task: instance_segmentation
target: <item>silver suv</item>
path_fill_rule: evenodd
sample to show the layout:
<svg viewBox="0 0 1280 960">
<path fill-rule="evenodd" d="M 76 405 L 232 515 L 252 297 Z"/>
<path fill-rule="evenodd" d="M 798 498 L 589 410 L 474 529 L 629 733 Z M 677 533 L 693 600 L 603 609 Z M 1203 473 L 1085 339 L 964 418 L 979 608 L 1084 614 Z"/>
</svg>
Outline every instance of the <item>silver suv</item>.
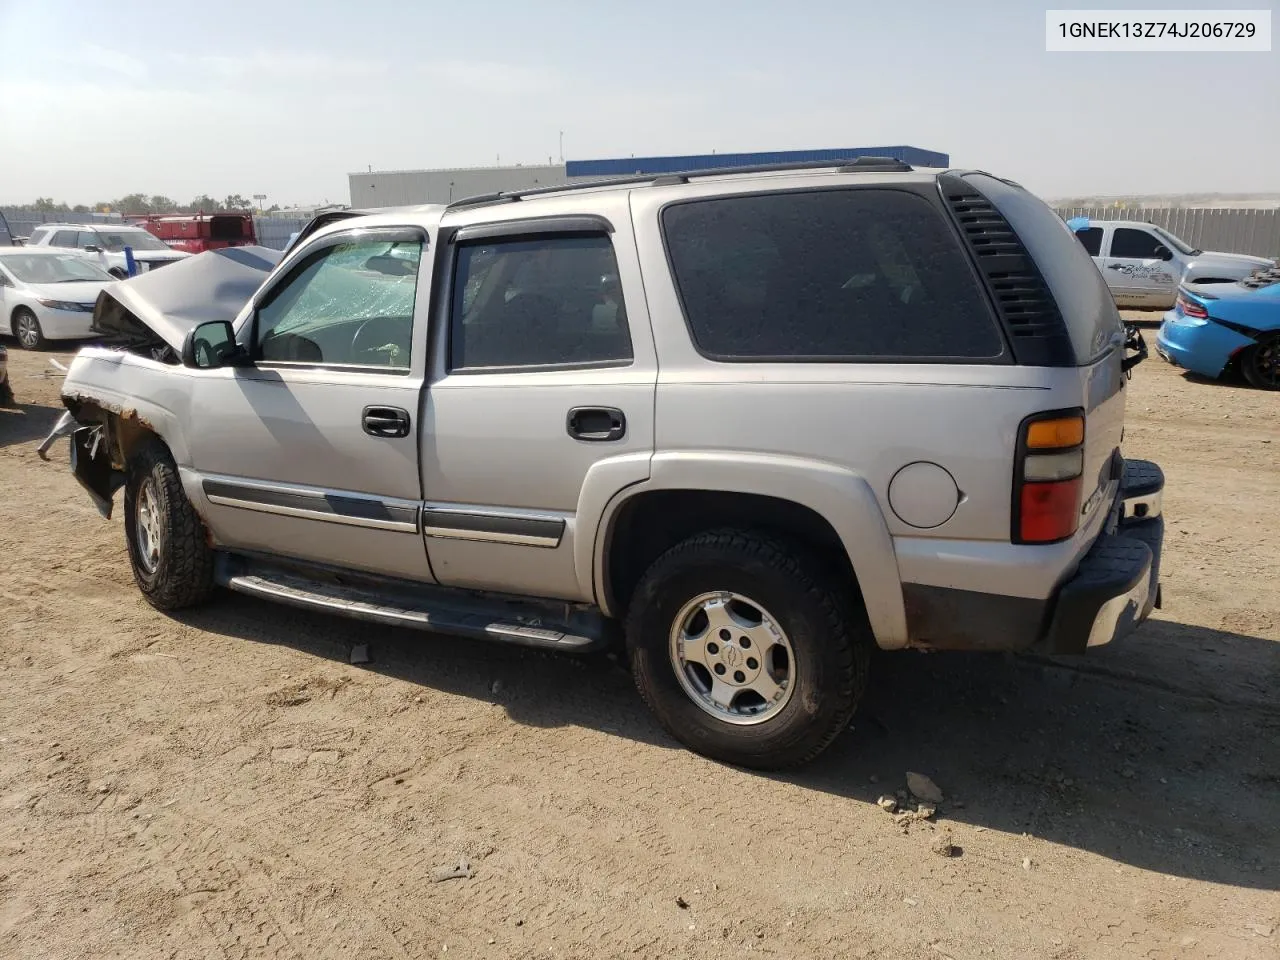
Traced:
<svg viewBox="0 0 1280 960">
<path fill-rule="evenodd" d="M 206 602 L 218 587 L 371 621 L 566 651 L 588 651 L 622 638 L 640 692 L 671 735 L 710 757 L 766 769 L 816 757 L 847 724 L 865 687 L 873 647 L 1078 653 L 1126 634 L 1158 606 L 1162 476 L 1158 466 L 1120 456 L 1127 370 L 1136 357 L 1100 273 L 1062 220 L 1020 186 L 983 173 L 915 169 L 892 160 L 696 172 L 480 197 L 450 204 L 351 216 L 306 231 L 238 311 L 202 322 L 236 262 L 212 253 L 107 288 L 97 314 L 121 343 L 81 350 L 65 380 L 64 401 L 80 425 L 72 437 L 73 469 L 105 515 L 122 487 L 128 550 L 139 589 L 164 611 Z"/>
</svg>

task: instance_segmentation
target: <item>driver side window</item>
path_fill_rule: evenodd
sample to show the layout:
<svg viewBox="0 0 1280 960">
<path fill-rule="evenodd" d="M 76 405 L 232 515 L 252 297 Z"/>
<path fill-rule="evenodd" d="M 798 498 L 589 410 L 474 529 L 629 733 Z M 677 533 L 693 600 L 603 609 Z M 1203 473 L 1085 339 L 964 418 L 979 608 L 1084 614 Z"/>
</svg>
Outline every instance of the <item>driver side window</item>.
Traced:
<svg viewBox="0 0 1280 960">
<path fill-rule="evenodd" d="M 304 259 L 257 309 L 255 340 L 255 358 L 263 362 L 371 367 L 403 372 L 409 370 L 416 289 L 423 244 L 420 239 L 386 239 L 363 237 L 324 248 Z"/>
</svg>

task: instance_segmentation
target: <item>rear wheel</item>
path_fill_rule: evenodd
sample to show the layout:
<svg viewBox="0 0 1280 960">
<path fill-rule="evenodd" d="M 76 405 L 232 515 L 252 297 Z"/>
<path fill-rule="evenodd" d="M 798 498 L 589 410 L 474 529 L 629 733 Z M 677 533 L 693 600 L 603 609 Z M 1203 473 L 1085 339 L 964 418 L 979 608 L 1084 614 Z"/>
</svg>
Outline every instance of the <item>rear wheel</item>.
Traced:
<svg viewBox="0 0 1280 960">
<path fill-rule="evenodd" d="M 202 603 L 213 591 L 213 554 L 204 525 L 183 491 L 176 466 L 164 446 L 155 441 L 139 452 L 131 462 L 125 490 L 125 527 L 129 557 L 137 585 L 149 602 L 160 610 L 174 610 Z"/>
<path fill-rule="evenodd" d="M 19 343 L 24 349 L 31 350 L 43 349 L 47 343 L 37 317 L 31 310 L 25 307 L 20 307 L 13 312 L 12 319 L 12 331 Z"/>
<path fill-rule="evenodd" d="M 1280 389 L 1280 335 L 1272 335 L 1247 351 L 1241 358 L 1241 371 L 1248 382 L 1257 389 L 1276 390 Z"/>
<path fill-rule="evenodd" d="M 720 761 L 762 769 L 776 769 L 806 763 L 821 753 L 847 725 L 865 686 L 872 640 L 862 612 L 848 594 L 829 582 L 816 558 L 771 536 L 727 529 L 691 537 L 662 555 L 644 575 L 631 601 L 626 633 L 632 667 L 639 691 L 668 732 L 695 751 Z"/>
</svg>

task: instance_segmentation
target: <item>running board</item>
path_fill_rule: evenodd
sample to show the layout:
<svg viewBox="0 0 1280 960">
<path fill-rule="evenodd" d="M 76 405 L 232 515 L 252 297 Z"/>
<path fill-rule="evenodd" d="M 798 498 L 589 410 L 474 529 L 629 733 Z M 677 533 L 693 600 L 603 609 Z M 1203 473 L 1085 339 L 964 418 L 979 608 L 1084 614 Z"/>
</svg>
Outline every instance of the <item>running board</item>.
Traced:
<svg viewBox="0 0 1280 960">
<path fill-rule="evenodd" d="M 441 602 L 428 604 L 406 597 L 404 589 L 384 591 L 316 580 L 282 571 L 248 571 L 218 578 L 228 589 L 284 604 L 391 626 L 404 627 L 478 639 L 493 640 L 567 652 L 586 652 L 606 644 L 605 619 L 597 615 L 575 632 L 568 625 L 551 622 L 530 605 L 527 612 L 511 609 L 516 604 L 479 600 L 460 593 L 457 603 Z M 447 592 L 424 585 L 420 592 L 424 595 Z M 585 626 L 597 626 L 599 631 L 585 630 Z"/>
</svg>

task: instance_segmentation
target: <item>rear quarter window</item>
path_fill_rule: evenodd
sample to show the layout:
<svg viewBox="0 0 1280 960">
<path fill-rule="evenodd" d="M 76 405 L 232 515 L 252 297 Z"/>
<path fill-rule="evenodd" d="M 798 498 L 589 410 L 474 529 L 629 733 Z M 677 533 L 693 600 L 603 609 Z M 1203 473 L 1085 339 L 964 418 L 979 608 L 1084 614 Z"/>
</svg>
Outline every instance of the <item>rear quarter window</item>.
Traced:
<svg viewBox="0 0 1280 960">
<path fill-rule="evenodd" d="M 1036 264 L 1056 302 L 1065 322 L 1077 364 L 1088 365 L 1121 341 L 1123 325 L 1111 294 L 1098 267 L 1064 221 L 1045 203 L 1023 188 L 984 174 L 966 174 L 964 180 L 985 195 L 1009 223 Z"/>
<path fill-rule="evenodd" d="M 925 198 L 904 190 L 858 187 L 845 189 L 730 196 L 672 203 L 661 214 L 662 228 L 673 275 L 693 341 L 703 356 L 722 361 L 780 360 L 799 361 L 993 361 L 1007 356 L 1005 344 L 976 276 L 944 214 Z"/>
</svg>

